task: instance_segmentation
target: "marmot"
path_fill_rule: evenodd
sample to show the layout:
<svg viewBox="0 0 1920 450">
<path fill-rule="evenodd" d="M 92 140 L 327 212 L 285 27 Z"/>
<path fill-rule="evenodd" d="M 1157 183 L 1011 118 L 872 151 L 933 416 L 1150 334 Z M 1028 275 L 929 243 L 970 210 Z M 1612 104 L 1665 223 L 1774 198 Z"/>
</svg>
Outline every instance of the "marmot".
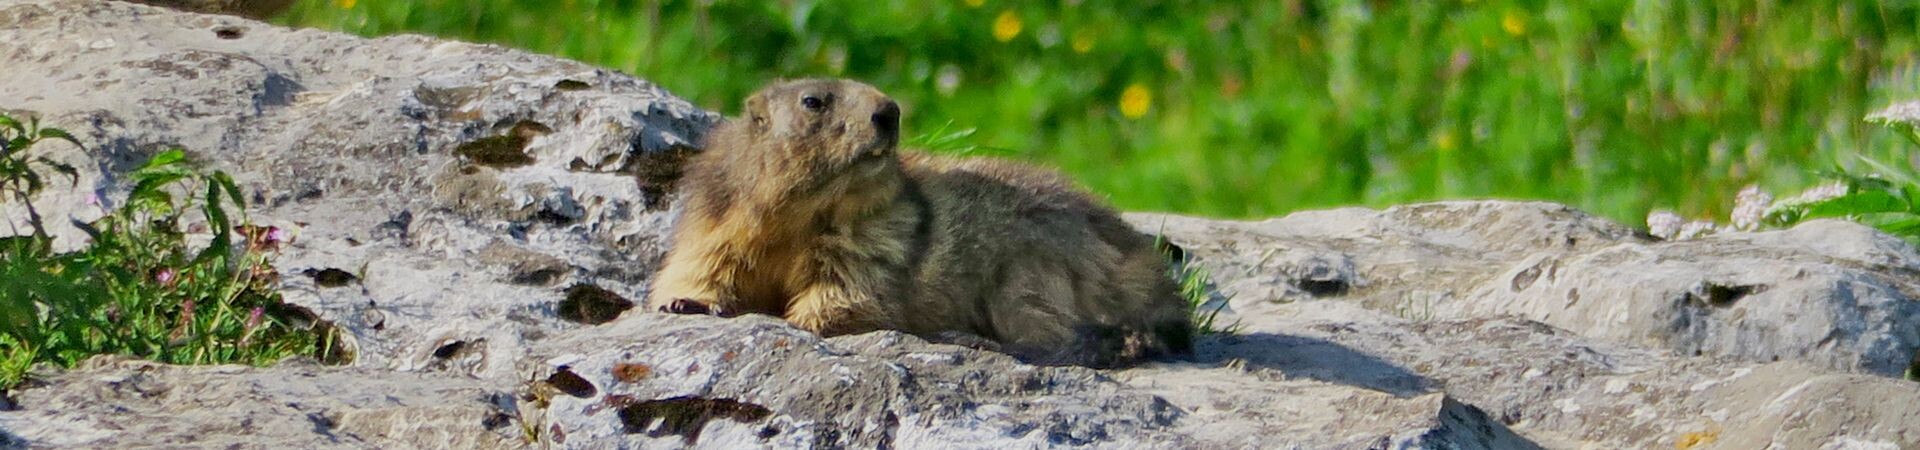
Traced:
<svg viewBox="0 0 1920 450">
<path fill-rule="evenodd" d="M 1169 262 L 1152 238 L 1129 227 L 1116 213 L 1054 172 L 987 158 L 956 159 L 898 150 L 901 110 L 897 103 L 873 87 L 855 81 L 814 79 L 775 83 L 746 99 L 742 117 L 726 121 L 710 132 L 703 152 L 689 160 L 683 180 L 685 205 L 670 250 L 649 294 L 649 306 L 667 312 L 730 315 L 763 312 L 827 337 L 889 328 L 928 338 L 959 336 L 984 338 L 999 349 L 1031 364 L 1115 367 L 1153 356 L 1190 354 L 1193 330 L 1189 307 L 1168 272 Z"/>
</svg>

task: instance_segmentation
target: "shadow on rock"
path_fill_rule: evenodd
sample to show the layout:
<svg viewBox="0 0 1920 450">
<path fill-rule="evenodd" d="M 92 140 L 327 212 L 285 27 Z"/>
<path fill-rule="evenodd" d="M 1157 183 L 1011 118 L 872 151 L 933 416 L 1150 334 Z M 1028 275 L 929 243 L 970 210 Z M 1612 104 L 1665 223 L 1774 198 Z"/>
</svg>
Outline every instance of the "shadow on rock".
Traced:
<svg viewBox="0 0 1920 450">
<path fill-rule="evenodd" d="M 1278 371 L 1290 378 L 1303 378 L 1364 388 L 1403 397 L 1409 397 L 1431 392 L 1432 383 L 1421 375 L 1382 359 L 1333 342 L 1316 338 L 1268 333 L 1248 333 L 1228 336 L 1205 336 L 1198 340 L 1195 361 L 1205 363 L 1225 363 L 1235 360 L 1244 361 L 1245 367 Z"/>
<path fill-rule="evenodd" d="M 27 448 L 27 442 L 4 429 L 0 429 L 0 449 L 23 449 Z"/>
</svg>

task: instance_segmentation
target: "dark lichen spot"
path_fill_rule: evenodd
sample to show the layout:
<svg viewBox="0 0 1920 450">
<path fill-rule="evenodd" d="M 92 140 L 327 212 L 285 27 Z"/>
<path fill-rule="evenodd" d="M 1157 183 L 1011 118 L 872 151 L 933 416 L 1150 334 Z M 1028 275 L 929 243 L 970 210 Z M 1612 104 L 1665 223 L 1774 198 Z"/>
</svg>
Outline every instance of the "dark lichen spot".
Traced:
<svg viewBox="0 0 1920 450">
<path fill-rule="evenodd" d="M 558 423 L 550 425 L 549 431 L 552 441 L 557 444 L 564 444 L 566 440 L 566 434 L 564 430 Z"/>
<path fill-rule="evenodd" d="M 542 208 L 534 213 L 534 220 L 553 226 L 560 227 L 571 225 L 578 222 L 580 217 L 557 211 L 550 208 Z"/>
<path fill-rule="evenodd" d="M 517 270 L 508 281 L 513 284 L 535 286 L 543 286 L 552 284 L 566 274 L 566 267 L 540 267 L 522 271 Z"/>
<path fill-rule="evenodd" d="M 220 39 L 230 40 L 242 38 L 246 28 L 235 26 L 221 26 L 213 29 L 214 34 Z"/>
<path fill-rule="evenodd" d="M 576 80 L 568 79 L 563 79 L 555 83 L 554 88 L 563 91 L 574 91 L 587 89 L 591 87 L 588 83 Z"/>
<path fill-rule="evenodd" d="M 1317 297 L 1334 296 L 1343 295 L 1348 289 L 1349 285 L 1345 280 L 1334 278 L 1323 279 L 1317 278 L 1304 278 L 1296 281 L 1296 288 L 1306 292 L 1311 295 Z"/>
<path fill-rule="evenodd" d="M 664 399 L 644 401 L 632 404 L 621 409 L 619 414 L 626 433 L 643 433 L 656 438 L 672 435 L 681 436 L 686 443 L 691 444 L 697 441 L 700 433 L 707 423 L 720 417 L 742 423 L 753 423 L 766 419 L 772 412 L 766 407 L 730 399 L 709 399 L 685 396 Z M 762 438 L 773 436 L 762 429 Z"/>
<path fill-rule="evenodd" d="M 456 147 L 455 154 L 481 165 L 497 168 L 509 168 L 525 166 L 535 162 L 535 158 L 525 152 L 525 148 L 533 138 L 553 132 L 551 128 L 535 121 L 519 121 L 506 133 L 501 135 L 485 137 L 464 143 Z"/>
<path fill-rule="evenodd" d="M 669 206 L 668 200 L 671 194 L 677 187 L 687 160 L 697 152 L 694 148 L 683 146 L 677 146 L 662 151 L 642 152 L 630 159 L 625 167 L 621 168 L 621 173 L 631 173 L 645 197 L 645 207 L 650 210 L 660 210 Z"/>
<path fill-rule="evenodd" d="M 591 284 L 582 283 L 573 285 L 565 290 L 565 298 L 559 303 L 557 313 L 562 319 L 578 323 L 593 325 L 604 323 L 615 319 L 623 312 L 634 307 L 633 302 L 615 293 Z"/>
<path fill-rule="evenodd" d="M 779 428 L 773 425 L 768 425 L 759 430 L 757 434 L 758 438 L 763 440 L 770 439 L 779 435 L 781 431 Z"/>
<path fill-rule="evenodd" d="M 349 272 L 335 268 L 317 269 L 319 270 L 309 268 L 303 271 L 303 274 L 312 278 L 316 285 L 325 288 L 334 288 L 346 286 L 357 280 L 356 276 Z"/>
<path fill-rule="evenodd" d="M 575 373 L 571 372 L 569 367 L 562 366 L 546 379 L 546 383 L 564 393 L 579 398 L 589 398 L 597 394 L 597 388 L 589 381 Z"/>
<path fill-rule="evenodd" d="M 1764 291 L 1765 285 L 1728 285 L 1708 282 L 1703 282 L 1695 286 L 1685 294 L 1691 300 L 1711 307 L 1728 307 L 1746 296 Z"/>
<path fill-rule="evenodd" d="M 511 423 L 513 417 L 501 412 L 495 412 L 486 416 L 482 421 L 483 428 L 490 430 L 497 430 Z"/>
<path fill-rule="evenodd" d="M 455 153 L 481 165 L 499 168 L 519 167 L 531 164 L 536 160 L 523 151 L 529 139 L 513 135 L 501 135 L 481 138 L 462 144 L 456 148 Z"/>
<path fill-rule="evenodd" d="M 444 344 L 435 349 L 432 355 L 433 358 L 440 359 L 448 359 L 458 354 L 466 346 L 467 342 L 460 340 L 456 340 Z"/>
</svg>

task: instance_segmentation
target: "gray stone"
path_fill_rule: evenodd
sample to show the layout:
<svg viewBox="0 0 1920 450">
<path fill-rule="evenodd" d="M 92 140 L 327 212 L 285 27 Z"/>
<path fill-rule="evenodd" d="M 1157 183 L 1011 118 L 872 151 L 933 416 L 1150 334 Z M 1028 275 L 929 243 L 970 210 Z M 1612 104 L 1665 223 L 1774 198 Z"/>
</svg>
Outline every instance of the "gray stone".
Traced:
<svg viewBox="0 0 1920 450">
<path fill-rule="evenodd" d="M 1817 219 L 1787 230 L 1722 233 L 1689 240 L 1660 241 L 1557 204 L 1495 201 L 1406 205 L 1378 211 L 1358 208 L 1306 212 L 1259 222 L 1234 223 L 1146 214 L 1129 216 L 1142 229 L 1161 230 L 1213 269 L 1238 306 L 1249 303 L 1337 299 L 1410 319 L 1462 320 L 1515 315 L 1609 341 L 1664 348 L 1685 354 L 1726 356 L 1753 362 L 1795 360 L 1835 369 L 1898 377 L 1913 364 L 1920 346 L 1920 253 L 1899 239 L 1853 223 Z"/>
<path fill-rule="evenodd" d="M 1351 422 L 1378 413 L 1360 400 L 1384 394 L 1415 398 L 1443 391 L 1450 400 L 1473 406 L 1529 443 L 1547 448 L 1907 448 L 1920 436 L 1920 383 L 1870 375 L 1833 373 L 1803 363 L 1786 361 L 1756 365 L 1727 358 L 1695 357 L 1591 339 L 1535 321 L 1511 317 L 1459 320 L 1405 319 L 1340 300 L 1311 300 L 1296 303 L 1245 303 L 1229 321 L 1238 320 L 1242 331 L 1234 337 L 1202 339 L 1199 367 L 1158 366 L 1115 373 L 1115 378 L 1164 397 L 1190 414 L 1183 422 L 1198 437 L 1230 447 L 1270 447 L 1274 436 L 1345 436 L 1361 428 Z M 1470 441 L 1495 448 L 1524 448 L 1503 435 L 1479 436 Z M 1460 435 L 1471 427 L 1434 427 L 1436 435 Z M 1325 437 L 1305 448 L 1334 447 L 1335 438 Z"/>
<path fill-rule="evenodd" d="M 293 4 L 293 0 L 128 0 L 135 2 L 178 9 L 195 12 L 217 14 L 230 14 L 262 20 L 270 18 L 284 11 Z"/>
<path fill-rule="evenodd" d="M 383 370 L 331 368 L 290 362 L 266 369 L 237 366 L 182 367 L 100 356 L 71 371 L 44 380 L 51 387 L 24 390 L 20 399 L 29 408 L 0 415 L 0 428 L 38 448 L 140 448 L 163 447 L 272 449 L 279 448 L 521 448 L 524 440 L 512 417 L 516 401 L 506 390 L 479 380 Z"/>
<path fill-rule="evenodd" d="M 643 314 L 543 341 L 534 353 L 548 356 L 526 368 L 557 384 L 556 377 L 572 379 L 576 386 L 553 398 L 543 429 L 566 433 L 568 445 L 661 448 L 686 445 L 720 449 L 770 445 L 785 448 L 932 448 L 963 445 L 1031 447 L 1123 443 L 1145 447 L 1186 447 L 1194 444 L 1171 429 L 1184 413 L 1163 399 L 1120 386 L 1098 371 L 1074 367 L 1037 367 L 1020 364 L 1009 356 L 948 345 L 935 345 L 895 331 L 823 339 L 766 316 L 730 319 Z M 704 424 L 687 428 L 682 421 Z"/>
<path fill-rule="evenodd" d="M 369 40 L 337 33 L 286 29 L 234 17 L 188 14 L 112 1 L 12 1 L 0 5 L 0 89 L 8 110 L 28 112 L 78 135 L 89 146 L 84 153 L 55 145 L 55 156 L 84 168 L 78 189 L 42 194 L 51 222 L 96 219 L 102 212 L 81 200 L 91 193 L 112 199 L 125 195 L 124 174 L 150 154 L 175 145 L 209 165 L 228 171 L 249 191 L 253 220 L 294 230 L 297 240 L 278 258 L 287 299 L 346 327 L 363 365 L 404 369 L 449 369 L 485 377 L 505 376 L 529 336 L 555 332 L 564 325 L 551 312 L 564 287 L 585 283 L 638 299 L 664 245 L 670 178 L 656 172 L 691 151 L 701 132 L 717 119 L 645 81 L 582 64 L 503 48 L 404 36 Z M 349 271 L 359 279 L 350 287 L 320 287 L 305 273 L 327 269 Z M 54 230 L 62 247 L 73 248 L 85 238 L 76 228 L 61 225 Z M 431 356 L 451 344 L 466 350 L 455 362 Z M 24 211 L 5 208 L 9 223 L 24 229 Z"/>
</svg>

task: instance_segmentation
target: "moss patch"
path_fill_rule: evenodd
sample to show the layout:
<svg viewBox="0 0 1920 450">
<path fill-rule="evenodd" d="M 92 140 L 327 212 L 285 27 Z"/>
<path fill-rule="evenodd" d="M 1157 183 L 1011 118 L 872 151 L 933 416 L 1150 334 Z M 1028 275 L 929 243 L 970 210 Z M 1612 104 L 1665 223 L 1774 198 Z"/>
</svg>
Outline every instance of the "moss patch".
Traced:
<svg viewBox="0 0 1920 450">
<path fill-rule="evenodd" d="M 566 289 L 564 298 L 558 306 L 557 314 L 563 319 L 574 322 L 592 325 L 604 323 L 615 319 L 623 312 L 635 306 L 633 302 L 615 293 L 591 284 L 580 283 Z"/>
<path fill-rule="evenodd" d="M 313 279 L 316 285 L 326 288 L 333 288 L 345 286 L 357 280 L 357 277 L 351 273 L 335 268 L 328 268 L 324 269 L 306 269 L 302 273 Z"/>
<path fill-rule="evenodd" d="M 464 143 L 456 147 L 454 153 L 477 164 L 497 168 L 509 168 L 525 166 L 533 163 L 537 160 L 524 150 L 532 138 L 553 132 L 551 128 L 535 121 L 519 121 L 508 132 L 502 135 L 485 137 Z"/>
<path fill-rule="evenodd" d="M 682 437 L 686 443 L 694 443 L 708 422 L 722 418 L 744 423 L 758 422 L 770 416 L 772 412 L 764 406 L 727 399 L 710 399 L 687 396 L 637 402 L 624 407 L 620 410 L 619 415 L 626 433 L 644 433 L 651 437 L 663 437 L 667 435 L 677 435 Z"/>
<path fill-rule="evenodd" d="M 644 152 L 631 159 L 624 172 L 632 173 L 645 197 L 645 207 L 650 210 L 661 210 L 669 206 L 668 198 L 676 188 L 683 174 L 684 165 L 697 151 L 691 147 L 677 146 L 666 150 L 654 152 Z"/>
</svg>

